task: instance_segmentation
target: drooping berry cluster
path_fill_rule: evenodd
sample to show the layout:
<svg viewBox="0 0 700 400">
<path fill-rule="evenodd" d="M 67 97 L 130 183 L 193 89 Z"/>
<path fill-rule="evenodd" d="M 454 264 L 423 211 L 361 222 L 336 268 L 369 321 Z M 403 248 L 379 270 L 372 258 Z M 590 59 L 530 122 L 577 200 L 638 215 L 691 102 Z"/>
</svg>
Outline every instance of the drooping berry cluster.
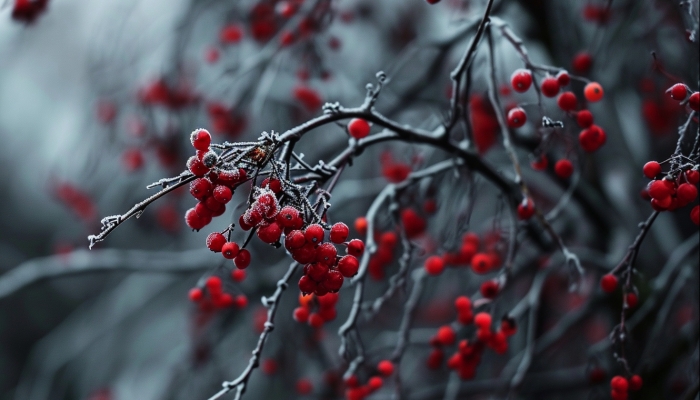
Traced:
<svg viewBox="0 0 700 400">
<path fill-rule="evenodd" d="M 629 380 L 622 376 L 618 375 L 613 377 L 610 382 L 611 390 L 611 396 L 612 400 L 627 400 L 629 390 L 636 391 L 640 390 L 642 388 L 643 382 L 642 378 L 638 375 L 633 375 Z"/>
<path fill-rule="evenodd" d="M 299 302 L 300 306 L 295 309 L 293 313 L 293 318 L 300 323 L 307 323 L 312 327 L 317 329 L 322 327 L 323 324 L 334 320 L 337 315 L 336 306 L 338 299 L 338 293 L 327 293 L 321 296 L 317 296 L 313 294 L 299 294 Z M 314 304 L 316 305 L 316 312 L 313 312 Z"/>
<path fill-rule="evenodd" d="M 359 380 L 356 375 L 352 375 L 345 379 L 346 390 L 345 395 L 346 400 L 362 400 L 374 392 L 380 389 L 383 385 L 384 378 L 389 377 L 394 374 L 395 368 L 394 363 L 389 360 L 381 360 L 376 367 L 376 374 L 370 377 L 364 385 L 361 385 Z"/>
<path fill-rule="evenodd" d="M 246 307 L 248 303 L 248 299 L 243 293 L 235 296 L 224 291 L 224 285 L 222 279 L 217 276 L 210 276 L 205 282 L 202 288 L 198 287 L 192 288 L 189 293 L 190 300 L 199 304 L 201 310 L 208 311 L 215 309 L 222 309 L 231 307 L 242 308 Z"/>
<path fill-rule="evenodd" d="M 509 318 L 504 318 L 498 330 L 492 330 L 492 316 L 484 311 L 473 315 L 472 302 L 467 296 L 460 296 L 455 301 L 455 306 L 457 310 L 457 326 L 467 327 L 473 324 L 476 328 L 472 338 L 459 341 L 456 352 L 447 360 L 447 366 L 457 372 L 461 379 L 466 380 L 473 378 L 485 348 L 490 348 L 498 354 L 504 354 L 508 348 L 507 338 L 516 332 L 515 322 Z M 433 348 L 426 361 L 428 368 L 437 369 L 442 365 L 444 358 L 444 348 L 457 344 L 457 333 L 453 325 L 445 325 L 440 327 L 431 341 Z"/>
<path fill-rule="evenodd" d="M 699 172 L 696 165 L 694 169 L 689 168 L 684 171 L 680 168 L 675 168 L 660 179 L 658 179 L 662 172 L 662 168 L 661 164 L 655 161 L 650 161 L 645 164 L 643 168 L 643 172 L 646 177 L 652 180 L 642 194 L 650 199 L 651 206 L 657 211 L 672 211 L 685 206 L 695 201 L 698 195 L 698 191 L 697 186 L 700 181 L 700 170 Z M 691 218 L 697 225 L 697 206 L 695 206 L 691 212 Z M 695 212 L 695 218 L 692 217 Z"/>
</svg>

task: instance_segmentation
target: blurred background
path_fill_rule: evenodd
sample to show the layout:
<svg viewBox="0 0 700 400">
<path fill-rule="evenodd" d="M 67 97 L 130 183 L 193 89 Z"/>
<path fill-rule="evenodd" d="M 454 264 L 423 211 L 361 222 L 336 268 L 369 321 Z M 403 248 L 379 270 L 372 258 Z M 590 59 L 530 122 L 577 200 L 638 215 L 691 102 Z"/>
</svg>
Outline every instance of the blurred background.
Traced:
<svg viewBox="0 0 700 400">
<path fill-rule="evenodd" d="M 289 264 L 288 256 L 254 240 L 250 245 L 254 260 L 242 283 L 229 279 L 231 265 L 204 248 L 205 235 L 238 220 L 248 192 L 238 191 L 228 212 L 199 233 L 186 228 L 183 215 L 194 203 L 183 189 L 156 201 L 140 218 L 128 221 L 90 252 L 86 236 L 99 233 L 101 217 L 122 213 L 154 192 L 145 185 L 181 173 L 192 153 L 188 134 L 200 126 L 211 130 L 215 142 L 255 140 L 263 131 L 283 132 L 319 114 L 325 101 L 358 107 L 379 70 L 390 76 L 376 107 L 389 118 L 417 128 L 432 129 L 446 119 L 451 85 L 449 75 L 464 52 L 484 11 L 485 1 L 448 0 L 432 5 L 422 0 L 252 1 L 191 0 L 151 1 L 4 0 L 0 5 L 0 164 L 3 178 L 0 206 L 0 399 L 202 399 L 215 394 L 223 380 L 235 378 L 246 366 L 265 316 L 259 298 L 270 294 Z M 665 161 L 675 150 L 678 128 L 687 118 L 686 108 L 663 92 L 677 81 L 698 89 L 698 1 L 495 0 L 493 15 L 523 40 L 531 60 L 598 81 L 605 87 L 605 100 L 589 107 L 609 137 L 605 148 L 591 156 L 575 148 L 578 129 L 551 99 L 544 99 L 548 117 L 565 121 L 567 130 L 545 147 L 533 121 L 516 131 L 526 181 L 549 209 L 574 192 L 551 172 L 537 172 L 526 166 L 543 152 L 574 160 L 578 192 L 552 224 L 574 250 L 580 249 L 587 272 L 580 293 L 569 293 L 565 267 L 547 279 L 536 333 L 538 337 L 595 293 L 599 274 L 619 261 L 652 209 L 639 195 L 647 182 L 640 169 L 647 160 Z M 655 280 L 673 254 L 681 259 L 670 277 L 683 276 L 683 283 L 665 308 L 666 359 L 649 363 L 640 357 L 645 346 L 631 349 L 636 365 L 663 373 L 650 379 L 649 392 L 632 398 L 683 398 L 698 380 L 698 288 L 697 227 L 687 218 L 693 205 L 658 216 L 638 259 L 640 298 L 653 298 Z M 252 375 L 248 398 L 341 398 L 337 329 L 349 311 L 352 289 L 342 289 L 337 318 L 319 331 L 291 320 L 298 292 L 294 282 L 279 308 L 277 326 L 264 352 L 262 370 Z M 538 375 L 554 369 L 565 371 L 571 385 L 545 393 L 523 392 L 513 398 L 609 398 L 609 387 L 589 380 L 590 371 L 601 366 L 610 377 L 618 368 L 608 350 L 593 352 L 619 320 L 619 300 L 602 301 L 532 367 L 536 388 Z M 427 371 L 428 331 L 450 321 L 454 296 L 476 292 L 483 279 L 455 270 L 429 284 L 420 304 L 413 345 L 403 359 L 403 377 L 412 398 L 443 398 L 449 371 Z M 345 173 L 334 191 L 330 219 L 353 224 L 390 180 L 392 165 L 426 166 L 448 157 L 431 148 L 406 144 L 388 144 L 369 149 Z M 474 59 L 468 103 L 475 144 L 480 154 L 506 175 L 513 173 L 486 100 L 488 65 L 485 49 Z M 420 239 L 420 259 L 456 236 L 453 217 L 468 189 L 459 178 L 447 176 L 421 191 L 437 201 L 438 211 L 430 220 L 428 238 Z M 202 312 L 187 299 L 188 290 L 206 275 L 225 276 L 227 292 L 245 296 L 247 304 L 214 313 Z M 524 65 L 511 43 L 496 36 L 494 44 L 502 104 L 519 104 L 533 114 L 538 109 L 533 91 L 521 95 L 507 90 L 511 73 Z M 331 124 L 307 134 L 297 147 L 309 163 L 331 159 L 349 144 L 344 127 Z M 405 294 L 390 302 L 380 318 L 364 325 L 373 363 L 393 341 Z M 474 212 L 467 229 L 483 233 L 498 223 L 504 205 L 494 188 L 477 179 Z M 476 380 L 495 378 L 516 352 L 483 361 Z M 397 255 L 368 289 L 367 299 L 379 296 L 398 267 Z M 525 279 L 505 295 L 498 307 L 505 314 L 527 293 L 531 280 Z M 524 243 L 516 261 L 543 258 L 532 243 Z M 502 398 L 487 389 L 452 398 Z M 515 350 L 524 348 L 524 329 L 511 344 Z M 370 398 L 390 398 L 394 390 L 386 387 Z M 641 332 L 631 340 L 632 347 L 650 338 Z M 571 89 L 580 93 L 584 84 L 575 80 Z M 380 229 L 391 230 L 389 218 Z"/>
</svg>

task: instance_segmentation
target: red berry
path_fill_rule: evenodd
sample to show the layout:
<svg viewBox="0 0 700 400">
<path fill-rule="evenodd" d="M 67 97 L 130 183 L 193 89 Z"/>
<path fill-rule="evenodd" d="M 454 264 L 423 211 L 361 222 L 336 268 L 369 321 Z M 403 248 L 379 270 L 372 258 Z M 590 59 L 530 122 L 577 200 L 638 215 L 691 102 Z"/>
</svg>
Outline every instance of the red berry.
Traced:
<svg viewBox="0 0 700 400">
<path fill-rule="evenodd" d="M 194 208 L 192 208 L 186 211 L 185 218 L 186 224 L 192 229 L 197 231 L 201 229 L 207 225 L 206 218 L 202 217 L 196 212 Z"/>
<path fill-rule="evenodd" d="M 518 218 L 522 220 L 526 220 L 530 218 L 534 215 L 536 210 L 533 201 L 529 198 L 523 198 L 523 199 L 518 206 L 517 209 Z"/>
<path fill-rule="evenodd" d="M 519 107 L 517 107 L 510 110 L 507 115 L 507 123 L 509 127 L 513 128 L 517 128 L 521 127 L 525 124 L 527 120 L 527 116 L 524 110 Z"/>
<path fill-rule="evenodd" d="M 643 385 L 643 381 L 641 377 L 638 375 L 633 375 L 629 380 L 629 389 L 633 391 L 637 391 L 641 389 Z"/>
<path fill-rule="evenodd" d="M 225 243 L 224 243 L 221 249 L 222 255 L 227 259 L 234 259 L 239 253 L 239 245 L 235 242 L 227 242 Z"/>
<path fill-rule="evenodd" d="M 599 83 L 595 82 L 590 82 L 585 86 L 584 91 L 584 95 L 586 99 L 590 102 L 598 102 L 603 98 L 604 92 L 602 87 Z"/>
<path fill-rule="evenodd" d="M 347 225 L 341 222 L 338 222 L 331 227 L 329 238 L 333 243 L 340 244 L 345 242 L 349 234 L 349 229 Z"/>
<path fill-rule="evenodd" d="M 209 172 L 209 168 L 204 165 L 201 160 L 198 159 L 197 156 L 191 156 L 187 162 L 187 166 L 191 173 L 197 176 L 203 176 Z"/>
<path fill-rule="evenodd" d="M 426 259 L 424 266 L 428 274 L 435 276 L 440 274 L 444 269 L 444 262 L 442 258 L 438 256 L 431 256 Z"/>
<path fill-rule="evenodd" d="M 194 302 L 197 302 L 203 299 L 203 291 L 199 288 L 191 288 L 188 294 L 189 299 Z"/>
<path fill-rule="evenodd" d="M 648 186 L 648 192 L 650 196 L 654 199 L 663 199 L 672 195 L 673 191 L 672 187 L 665 182 L 671 182 L 664 180 L 653 180 Z"/>
<path fill-rule="evenodd" d="M 606 134 L 599 126 L 595 125 L 591 125 L 588 129 L 584 129 L 579 135 L 579 143 L 584 151 L 589 152 L 593 152 L 597 150 L 605 143 L 606 139 Z"/>
<path fill-rule="evenodd" d="M 208 291 L 212 294 L 221 294 L 222 292 L 223 284 L 221 279 L 217 276 L 211 276 L 206 280 L 205 285 Z"/>
<path fill-rule="evenodd" d="M 543 80 L 541 84 L 541 88 L 542 94 L 546 97 L 554 97 L 559 92 L 560 88 L 559 84 L 556 78 L 549 76 Z"/>
<path fill-rule="evenodd" d="M 568 91 L 560 94 L 557 100 L 557 106 L 564 111 L 574 111 L 577 105 L 577 100 L 575 95 L 572 91 Z"/>
<path fill-rule="evenodd" d="M 334 245 L 330 243 L 323 243 L 317 247 L 316 252 L 316 257 L 314 261 L 322 263 L 328 266 L 334 265 L 336 260 L 337 251 Z"/>
<path fill-rule="evenodd" d="M 382 375 L 385 376 L 389 376 L 393 374 L 394 370 L 394 365 L 391 361 L 387 360 L 383 360 L 378 363 L 377 368 L 378 372 Z"/>
<path fill-rule="evenodd" d="M 366 235 L 367 231 L 367 225 L 368 225 L 367 221 L 365 217 L 358 217 L 354 222 L 354 227 L 357 232 L 361 235 Z"/>
<path fill-rule="evenodd" d="M 198 200 L 202 200 L 208 196 L 211 192 L 213 185 L 208 179 L 204 178 L 198 178 L 190 183 L 189 190 L 191 195 Z"/>
<path fill-rule="evenodd" d="M 383 386 L 383 381 L 380 377 L 374 376 L 375 377 L 371 377 L 368 381 L 368 384 L 369 388 L 373 391 L 375 391 L 379 389 Z"/>
<path fill-rule="evenodd" d="M 565 86 L 569 84 L 570 82 L 570 77 L 567 71 L 560 71 L 556 76 L 557 82 L 558 82 L 560 86 Z"/>
<path fill-rule="evenodd" d="M 628 394 L 627 392 L 623 392 L 612 390 L 611 393 L 611 399 L 614 400 L 628 400 Z"/>
<path fill-rule="evenodd" d="M 293 226 L 297 218 L 299 218 L 299 211 L 295 208 L 291 206 L 284 206 L 279 212 L 276 218 L 278 223 L 285 228 Z"/>
<path fill-rule="evenodd" d="M 233 281 L 237 282 L 241 282 L 246 279 L 246 275 L 245 270 L 237 269 L 235 269 L 231 271 L 231 277 Z"/>
<path fill-rule="evenodd" d="M 697 185 L 700 181 L 700 171 L 696 170 L 689 170 L 685 172 L 685 176 L 688 182 L 694 185 Z"/>
<path fill-rule="evenodd" d="M 481 312 L 477 314 L 476 314 L 474 318 L 474 324 L 481 330 L 490 330 L 491 325 L 492 323 L 492 319 L 491 315 L 485 312 Z"/>
<path fill-rule="evenodd" d="M 471 311 L 472 307 L 471 301 L 468 297 L 464 296 L 459 296 L 455 301 L 455 305 L 456 309 L 460 312 L 469 311 Z"/>
<path fill-rule="evenodd" d="M 625 300 L 627 304 L 630 308 L 636 308 L 636 307 L 638 303 L 638 296 L 634 293 L 629 293 L 625 296 Z"/>
<path fill-rule="evenodd" d="M 542 171 L 546 169 L 548 165 L 548 161 L 547 156 L 543 154 L 538 158 L 532 161 L 531 164 L 532 169 L 536 170 L 537 171 Z"/>
<path fill-rule="evenodd" d="M 344 277 L 339 271 L 335 270 L 329 270 L 322 284 L 329 292 L 333 293 L 339 291 L 344 281 Z"/>
<path fill-rule="evenodd" d="M 676 196 L 679 202 L 684 205 L 688 204 L 693 201 L 694 201 L 698 194 L 697 188 L 693 185 L 689 183 L 684 183 L 679 185 L 676 191 Z"/>
<path fill-rule="evenodd" d="M 353 239 L 348 243 L 347 252 L 347 253 L 356 257 L 361 257 L 364 251 L 364 244 L 361 240 L 357 239 Z"/>
<path fill-rule="evenodd" d="M 615 291 L 618 285 L 618 279 L 615 275 L 609 274 L 607 274 L 602 277 L 600 281 L 600 285 L 603 291 L 607 293 L 611 293 Z"/>
<path fill-rule="evenodd" d="M 698 111 L 700 111 L 700 92 L 694 92 L 690 97 L 688 103 L 689 107 L 693 110 L 697 112 Z"/>
<path fill-rule="evenodd" d="M 303 275 L 300 279 L 298 283 L 299 288 L 301 292 L 305 294 L 312 293 L 316 290 L 316 286 L 317 286 L 316 282 L 310 277 L 306 275 Z"/>
<path fill-rule="evenodd" d="M 484 298 L 491 299 L 495 298 L 499 291 L 499 286 L 497 282 L 493 280 L 488 280 L 490 281 L 483 282 L 480 287 L 480 292 Z"/>
<path fill-rule="evenodd" d="M 527 91 L 532 83 L 532 76 L 529 70 L 522 69 L 518 69 L 512 74 L 511 79 L 511 84 L 513 88 L 516 92 L 522 93 Z"/>
<path fill-rule="evenodd" d="M 695 205 L 691 210 L 690 215 L 691 221 L 696 225 L 700 225 L 700 205 Z"/>
<path fill-rule="evenodd" d="M 226 239 L 223 234 L 217 232 L 213 232 L 207 236 L 206 245 L 211 251 L 216 252 L 221 252 L 223 246 L 226 242 Z"/>
<path fill-rule="evenodd" d="M 454 344 L 456 338 L 456 334 L 453 328 L 448 325 L 446 325 L 439 328 L 436 334 L 436 339 L 441 345 L 448 346 Z"/>
<path fill-rule="evenodd" d="M 654 161 L 648 161 L 643 167 L 643 173 L 647 178 L 651 179 L 655 179 L 656 176 L 660 174 L 662 170 L 661 166 L 658 162 Z"/>
<path fill-rule="evenodd" d="M 305 395 L 310 394 L 313 390 L 313 386 L 309 379 L 299 379 L 296 384 L 296 390 L 299 395 Z"/>
<path fill-rule="evenodd" d="M 193 146 L 196 150 L 205 151 L 209 149 L 211 142 L 211 136 L 209 132 L 205 129 L 198 129 L 193 131 L 190 137 L 191 142 Z"/>
<path fill-rule="evenodd" d="M 589 71 L 592 65 L 593 60 L 590 54 L 584 51 L 583 51 L 576 54 L 573 59 L 572 64 L 573 70 L 578 73 L 585 73 Z"/>
<path fill-rule="evenodd" d="M 243 35 L 242 29 L 239 26 L 231 24 L 233 25 L 228 25 L 223 28 L 220 33 L 220 39 L 223 43 L 230 44 L 238 43 L 242 39 Z"/>
<path fill-rule="evenodd" d="M 680 101 L 682 101 L 686 99 L 688 93 L 687 89 L 685 85 L 681 83 L 678 83 L 674 85 L 666 92 L 670 93 L 671 97 L 675 100 Z"/>
<path fill-rule="evenodd" d="M 370 131 L 370 127 L 369 123 L 365 120 L 360 118 L 355 118 L 350 121 L 347 126 L 348 133 L 355 139 L 361 139 L 369 135 Z"/>
<path fill-rule="evenodd" d="M 271 244 L 278 242 L 280 238 L 282 233 L 282 229 L 276 222 L 272 222 L 272 223 L 260 226 L 257 231 L 257 236 L 265 243 Z"/>
<path fill-rule="evenodd" d="M 324 233 L 325 233 L 321 225 L 317 224 L 312 224 L 307 227 L 304 232 L 305 239 L 307 243 L 311 243 L 315 245 L 319 244 L 323 241 Z"/>
<path fill-rule="evenodd" d="M 296 261 L 302 264 L 310 263 L 314 261 L 316 256 L 316 252 L 315 247 L 313 243 L 308 243 L 308 241 L 305 245 L 299 248 L 292 251 L 292 258 Z"/>
<path fill-rule="evenodd" d="M 250 252 L 246 249 L 240 249 L 237 256 L 234 259 L 234 263 L 238 269 L 244 269 L 248 267 L 250 263 L 251 259 L 251 257 Z"/>
<path fill-rule="evenodd" d="M 316 329 L 321 328 L 323 325 L 325 321 L 318 313 L 314 313 L 309 316 L 309 318 L 308 322 L 310 326 Z M 318 287 L 317 289 L 314 293 L 318 294 Z"/>
<path fill-rule="evenodd" d="M 483 253 L 479 253 L 474 255 L 471 261 L 471 266 L 474 272 L 481 274 L 487 273 L 490 269 L 492 265 L 491 266 L 492 258 L 487 254 Z"/>
<path fill-rule="evenodd" d="M 563 179 L 568 179 L 574 173 L 574 168 L 570 160 L 564 159 L 558 161 L 555 165 L 554 169 L 557 176 Z"/>
<path fill-rule="evenodd" d="M 356 257 L 350 255 L 346 255 L 339 260 L 337 266 L 338 271 L 344 276 L 349 278 L 357 274 L 359 267 L 359 262 Z"/>
<path fill-rule="evenodd" d="M 218 202 L 222 204 L 227 204 L 231 200 L 232 196 L 232 192 L 230 188 L 226 186 L 221 185 L 217 185 L 213 191 L 212 197 Z"/>
<path fill-rule="evenodd" d="M 308 319 L 309 315 L 309 309 L 305 307 L 297 307 L 293 312 L 293 318 L 298 322 L 302 323 L 306 323 Z"/>
<path fill-rule="evenodd" d="M 611 387 L 613 391 L 622 392 L 627 392 L 629 387 L 629 384 L 626 378 L 623 377 L 618 375 L 619 376 L 614 376 L 611 380 Z"/>
<path fill-rule="evenodd" d="M 593 124 L 594 120 L 592 113 L 588 110 L 582 110 L 577 113 L 577 121 L 578 125 L 582 128 L 588 128 Z"/>
</svg>

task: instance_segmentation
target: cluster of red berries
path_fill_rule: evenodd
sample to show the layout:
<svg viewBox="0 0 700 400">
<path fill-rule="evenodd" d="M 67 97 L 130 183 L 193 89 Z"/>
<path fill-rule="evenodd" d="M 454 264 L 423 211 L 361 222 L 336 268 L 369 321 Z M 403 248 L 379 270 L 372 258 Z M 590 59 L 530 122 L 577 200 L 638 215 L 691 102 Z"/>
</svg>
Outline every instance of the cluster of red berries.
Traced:
<svg viewBox="0 0 700 400">
<path fill-rule="evenodd" d="M 201 309 L 209 311 L 216 309 L 228 308 L 234 306 L 237 308 L 243 308 L 247 306 L 248 300 L 244 294 L 240 294 L 234 297 L 233 294 L 225 293 L 223 289 L 223 282 L 221 278 L 217 276 L 210 276 L 206 281 L 203 288 L 196 287 L 189 290 L 189 299 L 194 302 L 198 303 Z"/>
<path fill-rule="evenodd" d="M 191 142 L 197 153 L 188 159 L 187 164 L 189 171 L 199 178 L 191 182 L 189 189 L 191 195 L 199 201 L 195 206 L 187 211 L 185 215 L 185 220 L 188 226 L 195 230 L 200 230 L 211 222 L 212 218 L 222 215 L 226 209 L 226 205 L 231 199 L 235 188 L 247 179 L 246 171 L 241 168 L 226 169 L 222 167 L 217 167 L 218 155 L 210 149 L 211 135 L 206 129 L 196 129 L 191 136 Z"/>
<path fill-rule="evenodd" d="M 697 186 L 700 181 L 700 172 L 696 169 L 689 169 L 684 172 L 678 174 L 675 178 L 671 176 L 667 176 L 661 179 L 656 179 L 662 172 L 661 164 L 655 161 L 650 161 L 645 164 L 643 168 L 643 172 L 646 177 L 653 180 L 648 185 L 643 195 L 651 199 L 651 206 L 657 211 L 671 211 L 685 206 L 693 202 L 697 198 L 698 192 Z M 696 205 L 691 212 L 691 218 L 695 224 L 698 224 L 698 208 Z"/>
<path fill-rule="evenodd" d="M 612 273 L 608 273 L 601 277 L 600 284 L 602 290 L 606 293 L 610 294 L 614 292 L 617 288 L 619 284 L 618 278 Z M 627 292 L 624 297 L 625 303 L 629 308 L 636 308 L 639 302 L 639 298 L 636 292 L 636 288 L 632 287 L 630 292 Z"/>
<path fill-rule="evenodd" d="M 633 375 L 629 380 L 622 376 L 617 375 L 613 377 L 610 382 L 611 388 L 611 396 L 612 400 L 628 400 L 628 390 L 636 391 L 640 390 L 643 386 L 643 382 L 642 378 L 638 375 Z"/>
<path fill-rule="evenodd" d="M 382 174 L 388 182 L 395 183 L 399 183 L 405 180 L 411 172 L 411 168 L 408 164 L 395 160 L 390 152 L 387 151 L 382 153 L 380 157 L 381 171 Z"/>
<path fill-rule="evenodd" d="M 668 89 L 667 91 L 670 95 L 672 99 L 681 102 L 687 102 L 690 109 L 697 112 L 700 111 L 700 92 L 692 92 L 686 85 L 681 83 L 677 83 Z"/>
<path fill-rule="evenodd" d="M 332 321 L 337 317 L 336 305 L 338 300 L 338 293 L 327 293 L 321 296 L 316 296 L 313 294 L 299 294 L 299 302 L 300 306 L 293 311 L 293 318 L 300 323 L 307 323 L 312 327 L 317 329 L 322 327 L 324 323 Z M 317 311 L 313 313 L 314 299 L 317 306 Z"/>
<path fill-rule="evenodd" d="M 394 374 L 395 368 L 394 364 L 389 360 L 382 360 L 377 364 L 376 371 L 378 373 L 370 377 L 365 385 L 360 385 L 359 380 L 354 374 L 345 379 L 345 384 L 347 388 L 345 394 L 346 400 L 362 400 L 383 386 L 383 378 L 389 377 Z"/>
<path fill-rule="evenodd" d="M 386 267 L 392 263 L 394 259 L 394 252 L 398 242 L 398 235 L 394 232 L 389 231 L 382 233 L 378 233 L 378 239 L 376 239 L 378 243 L 377 250 L 369 261 L 368 267 L 368 271 L 371 277 L 378 281 L 384 279 Z"/>
<path fill-rule="evenodd" d="M 340 221 L 331 227 L 329 235 L 330 242 L 324 242 L 325 231 L 320 224 L 310 224 L 304 231 L 296 230 L 289 233 L 285 238 L 285 247 L 291 254 L 293 259 L 301 264 L 305 264 L 304 269 L 304 274 L 299 281 L 298 285 L 303 294 L 314 293 L 318 296 L 322 296 L 329 292 L 334 293 L 339 291 L 345 278 L 351 277 L 358 273 L 359 265 L 358 258 L 364 253 L 364 243 L 357 238 L 346 242 L 349 234 L 349 227 Z M 339 257 L 335 245 L 346 245 L 347 256 Z"/>
<path fill-rule="evenodd" d="M 473 315 L 472 304 L 468 297 L 460 296 L 454 301 L 458 314 L 457 321 L 464 326 L 474 324 L 477 328 L 475 338 L 470 341 L 466 339 L 460 341 L 456 352 L 448 359 L 447 364 L 449 368 L 457 371 L 461 379 L 466 380 L 473 378 L 484 350 L 488 347 L 498 354 L 504 354 L 508 348 L 507 338 L 515 334 L 516 328 L 514 321 L 508 318 L 504 318 L 499 329 L 495 331 L 492 330 L 492 316 L 484 311 Z M 430 341 L 433 348 L 427 360 L 427 367 L 435 370 L 441 366 L 444 358 L 443 348 L 454 345 L 457 341 L 457 335 L 452 325 L 446 325 L 439 328 L 436 334 Z"/>
</svg>

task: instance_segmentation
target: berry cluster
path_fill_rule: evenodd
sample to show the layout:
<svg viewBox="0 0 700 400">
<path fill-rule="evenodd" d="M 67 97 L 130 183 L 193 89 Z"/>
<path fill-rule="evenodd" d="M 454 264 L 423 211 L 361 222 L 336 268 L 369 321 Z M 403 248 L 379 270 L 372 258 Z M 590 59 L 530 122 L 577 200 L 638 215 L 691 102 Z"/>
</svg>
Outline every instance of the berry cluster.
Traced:
<svg viewBox="0 0 700 400">
<path fill-rule="evenodd" d="M 670 87 L 667 92 L 671 97 L 672 99 L 682 103 L 687 103 L 691 110 L 696 111 L 696 112 L 700 111 L 700 92 L 692 92 L 685 84 L 681 83 L 677 83 Z"/>
<path fill-rule="evenodd" d="M 285 238 L 285 247 L 290 253 L 293 259 L 301 264 L 305 264 L 304 273 L 298 284 L 302 294 L 313 293 L 320 297 L 328 293 L 335 293 L 339 291 L 345 278 L 353 277 L 358 271 L 359 267 L 358 258 L 364 253 L 364 243 L 357 238 L 346 242 L 350 230 L 344 223 L 340 222 L 333 225 L 330 229 L 329 242 L 324 242 L 325 230 L 320 224 L 311 224 L 304 230 L 293 230 Z M 335 245 L 345 245 L 348 254 L 342 257 L 338 257 Z"/>
<path fill-rule="evenodd" d="M 686 169 L 683 173 L 680 168 L 675 168 L 667 173 L 663 178 L 657 179 L 662 173 L 662 168 L 661 164 L 655 161 L 650 161 L 645 164 L 643 168 L 644 175 L 651 180 L 643 194 L 650 199 L 651 206 L 657 211 L 671 211 L 685 206 L 693 202 L 697 198 L 698 192 L 697 186 L 700 181 L 700 172 L 696 169 Z M 697 206 L 695 206 L 691 212 L 691 218 L 697 225 Z"/>
<path fill-rule="evenodd" d="M 394 374 L 395 368 L 394 364 L 389 360 L 381 360 L 376 367 L 376 374 L 370 377 L 365 385 L 360 385 L 359 380 L 356 375 L 352 375 L 345 379 L 345 384 L 347 388 L 345 394 L 346 400 L 362 400 L 383 386 L 383 378 L 389 377 Z"/>
<path fill-rule="evenodd" d="M 507 338 L 515 334 L 516 330 L 515 322 L 509 318 L 504 318 L 501 322 L 500 329 L 492 331 L 492 316 L 484 311 L 473 315 L 472 303 L 468 297 L 460 296 L 455 301 L 455 306 L 458 312 L 457 321 L 460 325 L 465 327 L 474 324 L 477 329 L 472 340 L 464 339 L 459 341 L 457 350 L 447 361 L 447 366 L 451 369 L 456 370 L 461 379 L 466 380 L 473 378 L 485 348 L 491 348 L 496 354 L 504 354 L 508 348 Z M 451 346 L 457 343 L 457 334 L 451 324 L 440 327 L 431 341 L 433 348 L 426 361 L 429 369 L 437 369 L 442 365 L 444 358 L 444 347 Z"/>
<path fill-rule="evenodd" d="M 317 329 L 322 327 L 324 323 L 332 321 L 337 317 L 336 305 L 338 300 L 338 293 L 327 293 L 321 296 L 317 296 L 313 294 L 299 294 L 299 302 L 300 306 L 293 311 L 293 318 L 300 323 L 307 323 L 312 327 Z M 315 302 L 317 306 L 317 312 L 312 311 Z"/>
<path fill-rule="evenodd" d="M 613 377 L 610 382 L 611 390 L 611 396 L 612 400 L 628 400 L 628 390 L 637 391 L 642 388 L 643 382 L 642 378 L 638 375 L 633 375 L 629 380 L 622 376 L 618 375 Z"/>
<path fill-rule="evenodd" d="M 192 288 L 189 292 L 189 296 L 190 300 L 199 304 L 201 310 L 206 311 L 210 311 L 214 309 L 222 309 L 234 306 L 237 308 L 243 308 L 247 306 L 248 300 L 244 294 L 240 294 L 235 297 L 231 294 L 224 292 L 223 283 L 222 279 L 217 276 L 210 276 L 205 282 L 203 288 L 198 287 Z"/>
</svg>

